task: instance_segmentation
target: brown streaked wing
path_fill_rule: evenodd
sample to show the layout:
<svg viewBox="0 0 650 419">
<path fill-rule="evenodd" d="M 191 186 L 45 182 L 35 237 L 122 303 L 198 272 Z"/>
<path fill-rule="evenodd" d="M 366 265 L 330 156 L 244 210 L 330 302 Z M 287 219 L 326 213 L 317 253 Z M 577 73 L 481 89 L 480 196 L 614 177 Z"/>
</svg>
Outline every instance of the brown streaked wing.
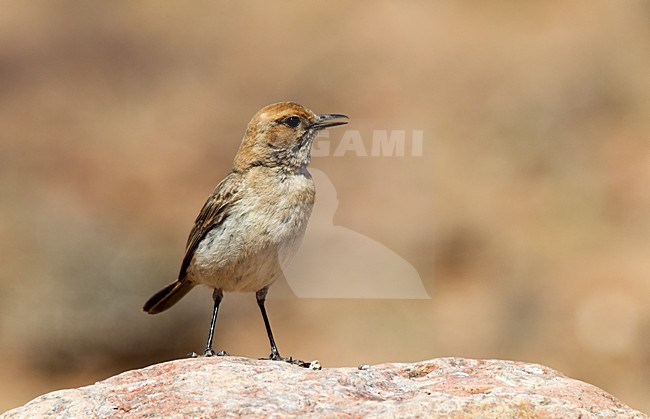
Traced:
<svg viewBox="0 0 650 419">
<path fill-rule="evenodd" d="M 219 225 L 226 219 L 233 204 L 239 199 L 238 194 L 240 190 L 238 179 L 238 175 L 231 173 L 220 182 L 207 200 L 196 219 L 195 224 L 188 238 L 185 254 L 182 263 L 178 279 L 183 279 L 197 247 L 200 242 L 211 229 Z"/>
</svg>

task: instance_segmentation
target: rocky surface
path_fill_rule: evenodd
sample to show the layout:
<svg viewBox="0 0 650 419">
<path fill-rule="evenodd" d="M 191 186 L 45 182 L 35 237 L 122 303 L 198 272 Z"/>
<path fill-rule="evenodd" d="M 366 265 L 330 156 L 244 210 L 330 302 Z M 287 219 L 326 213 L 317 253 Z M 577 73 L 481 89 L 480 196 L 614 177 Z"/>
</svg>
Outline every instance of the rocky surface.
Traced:
<svg viewBox="0 0 650 419">
<path fill-rule="evenodd" d="M 647 418 L 643 413 L 633 410 L 604 391 L 592 385 L 566 377 L 544 366 L 510 361 L 445 358 L 410 364 L 383 364 L 364 368 L 330 368 L 312 370 L 281 362 L 254 360 L 236 357 L 216 357 L 177 360 L 123 373 L 92 385 L 75 389 L 56 391 L 39 397 L 23 406 L 5 413 L 2 418 L 65 417 L 168 417 L 275 416 L 359 417 L 363 416 L 432 417 L 544 418 L 595 417 Z"/>
</svg>

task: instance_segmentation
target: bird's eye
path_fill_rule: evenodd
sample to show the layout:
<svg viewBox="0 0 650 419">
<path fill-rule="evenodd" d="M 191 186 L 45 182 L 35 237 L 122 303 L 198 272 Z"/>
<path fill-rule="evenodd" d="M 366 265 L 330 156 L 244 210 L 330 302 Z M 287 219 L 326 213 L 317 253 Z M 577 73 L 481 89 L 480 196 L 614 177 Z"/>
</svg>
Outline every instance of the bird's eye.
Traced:
<svg viewBox="0 0 650 419">
<path fill-rule="evenodd" d="M 292 128 L 296 128 L 300 123 L 301 122 L 299 117 L 295 116 L 291 116 L 283 121 L 283 123 Z"/>
</svg>

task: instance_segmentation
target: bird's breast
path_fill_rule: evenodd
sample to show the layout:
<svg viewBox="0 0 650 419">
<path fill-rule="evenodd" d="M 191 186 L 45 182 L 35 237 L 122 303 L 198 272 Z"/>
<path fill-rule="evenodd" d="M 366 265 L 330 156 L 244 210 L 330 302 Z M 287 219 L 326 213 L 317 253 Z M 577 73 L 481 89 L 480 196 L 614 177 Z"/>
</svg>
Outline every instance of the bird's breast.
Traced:
<svg viewBox="0 0 650 419">
<path fill-rule="evenodd" d="M 263 241 L 267 244 L 274 243 L 280 245 L 294 240 L 296 235 L 302 237 L 313 207 L 315 196 L 314 184 L 311 178 L 301 175 L 293 175 L 284 177 L 270 177 L 251 183 L 251 188 L 241 201 L 241 211 L 244 215 L 242 222 L 249 226 L 248 231 L 251 240 L 258 239 Z"/>
<path fill-rule="evenodd" d="M 233 205 L 223 223 L 210 231 L 197 247 L 191 266 L 193 280 L 227 291 L 253 291 L 274 282 L 282 273 L 282 269 L 287 267 L 297 250 L 303 238 L 315 199 L 314 184 L 310 177 L 299 175 L 283 177 L 274 177 L 264 176 L 258 179 L 249 179 L 241 193 L 237 203 Z"/>
</svg>

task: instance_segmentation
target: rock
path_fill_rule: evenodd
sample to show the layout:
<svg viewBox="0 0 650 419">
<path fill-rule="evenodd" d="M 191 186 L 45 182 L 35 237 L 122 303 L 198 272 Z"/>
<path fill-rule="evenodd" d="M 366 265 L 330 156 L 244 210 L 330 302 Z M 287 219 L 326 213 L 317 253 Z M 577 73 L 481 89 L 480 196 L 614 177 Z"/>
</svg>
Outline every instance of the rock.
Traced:
<svg viewBox="0 0 650 419">
<path fill-rule="evenodd" d="M 633 410 L 599 388 L 567 377 L 545 366 L 510 361 L 445 358 L 410 364 L 386 364 L 356 368 L 329 368 L 313 370 L 281 362 L 254 360 L 237 357 L 215 357 L 177 360 L 123 373 L 92 385 L 76 389 L 56 391 L 39 397 L 23 406 L 5 413 L 2 418 L 67 417 L 149 417 L 294 416 L 338 417 L 342 416 L 437 417 L 542 417 L 546 418 L 595 417 L 647 418 L 643 413 Z"/>
</svg>

